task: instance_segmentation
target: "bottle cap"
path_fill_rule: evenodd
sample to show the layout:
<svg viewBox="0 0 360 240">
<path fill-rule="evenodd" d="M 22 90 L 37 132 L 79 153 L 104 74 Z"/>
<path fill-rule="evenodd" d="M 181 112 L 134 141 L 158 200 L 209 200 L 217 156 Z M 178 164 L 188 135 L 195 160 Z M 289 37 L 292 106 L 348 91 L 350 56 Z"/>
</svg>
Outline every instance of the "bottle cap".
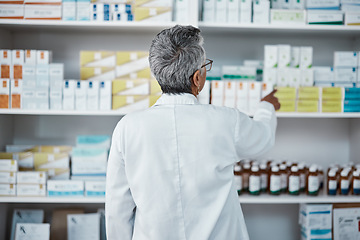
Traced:
<svg viewBox="0 0 360 240">
<path fill-rule="evenodd" d="M 250 163 L 245 163 L 244 165 L 244 169 L 250 169 L 251 166 Z"/>
<path fill-rule="evenodd" d="M 241 166 L 237 165 L 234 166 L 234 171 L 238 172 L 241 171 Z"/>
<path fill-rule="evenodd" d="M 333 169 L 331 169 L 328 174 L 328 176 L 333 177 L 337 176 L 336 175 L 336 171 Z"/>
<path fill-rule="evenodd" d="M 271 169 L 272 172 L 278 172 L 279 171 L 279 167 L 275 166 L 274 165 Z"/>
<path fill-rule="evenodd" d="M 309 169 L 310 172 L 316 172 L 317 170 L 317 166 L 315 165 L 311 165 Z"/>
<path fill-rule="evenodd" d="M 292 166 L 291 169 L 292 172 L 298 172 L 298 167 L 296 166 Z"/>
<path fill-rule="evenodd" d="M 260 171 L 259 170 L 259 167 L 256 165 L 255 165 L 251 167 L 251 171 L 256 172 Z"/>
<path fill-rule="evenodd" d="M 360 171 L 358 170 L 353 172 L 353 176 L 358 177 L 360 176 Z"/>
<path fill-rule="evenodd" d="M 261 163 L 260 165 L 260 169 L 265 170 L 267 167 L 266 163 Z"/>
<path fill-rule="evenodd" d="M 304 163 L 300 163 L 299 162 L 298 167 L 300 170 L 304 169 L 305 165 Z"/>
<path fill-rule="evenodd" d="M 281 164 L 280 167 L 281 170 L 285 170 L 287 166 L 285 164 Z"/>
<path fill-rule="evenodd" d="M 346 169 L 344 169 L 341 173 L 341 177 L 345 177 L 348 176 L 349 171 Z"/>
</svg>

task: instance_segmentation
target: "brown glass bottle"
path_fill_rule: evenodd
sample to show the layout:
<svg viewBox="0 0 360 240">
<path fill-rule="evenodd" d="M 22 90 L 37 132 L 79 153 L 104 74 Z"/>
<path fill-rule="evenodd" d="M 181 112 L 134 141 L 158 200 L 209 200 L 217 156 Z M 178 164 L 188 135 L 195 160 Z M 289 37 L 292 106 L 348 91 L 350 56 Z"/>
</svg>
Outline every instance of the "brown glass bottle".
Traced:
<svg viewBox="0 0 360 240">
<path fill-rule="evenodd" d="M 298 166 L 300 178 L 300 192 L 305 192 L 306 186 L 306 176 L 305 165 L 303 163 L 299 163 Z"/>
<path fill-rule="evenodd" d="M 340 186 L 340 194 L 343 195 L 348 195 L 350 188 L 350 174 L 351 168 L 347 168 L 347 167 L 341 171 L 339 184 Z"/>
<path fill-rule="evenodd" d="M 289 181 L 288 188 L 288 193 L 292 195 L 299 195 L 300 191 L 300 174 L 297 166 L 292 166 L 291 169 L 291 171 L 289 175 L 289 178 L 288 183 Z"/>
<path fill-rule="evenodd" d="M 266 163 L 262 163 L 261 165 L 260 163 L 260 185 L 261 183 L 260 191 L 262 192 L 266 192 L 268 188 L 268 178 L 269 174 L 268 170 L 267 165 Z"/>
<path fill-rule="evenodd" d="M 309 172 L 307 178 L 307 193 L 308 195 L 312 195 L 314 196 L 318 195 L 319 191 L 319 178 L 317 170 L 317 167 L 314 165 L 313 165 L 309 168 Z"/>
<path fill-rule="evenodd" d="M 281 164 L 280 167 L 280 172 L 279 170 L 281 177 L 281 192 L 285 193 L 286 191 L 287 193 L 288 185 L 288 174 L 287 165 L 283 164 Z"/>
<path fill-rule="evenodd" d="M 330 195 L 336 195 L 338 191 L 338 187 L 337 170 L 335 169 L 331 169 L 328 171 L 327 180 L 327 194 Z"/>
<path fill-rule="evenodd" d="M 279 171 L 279 167 L 275 166 L 274 165 L 271 169 L 269 180 L 269 193 L 273 195 L 279 195 L 281 191 L 281 175 Z"/>
<path fill-rule="evenodd" d="M 260 193 L 260 186 L 261 188 L 260 181 L 260 176 L 259 167 L 256 165 L 255 165 L 251 167 L 251 172 L 249 178 L 249 193 L 253 195 L 259 195 Z"/>
<path fill-rule="evenodd" d="M 352 185 L 352 194 L 355 195 L 360 195 L 360 171 L 358 170 L 357 170 L 353 172 Z"/>
<path fill-rule="evenodd" d="M 248 192 L 249 188 L 249 178 L 251 170 L 251 166 L 250 163 L 244 163 L 243 168 L 243 173 L 242 171 L 243 179 L 243 190 L 244 192 Z"/>
<path fill-rule="evenodd" d="M 235 185 L 239 196 L 242 193 L 243 189 L 242 169 L 240 165 L 238 164 L 237 163 L 234 167 L 234 171 Z"/>
</svg>

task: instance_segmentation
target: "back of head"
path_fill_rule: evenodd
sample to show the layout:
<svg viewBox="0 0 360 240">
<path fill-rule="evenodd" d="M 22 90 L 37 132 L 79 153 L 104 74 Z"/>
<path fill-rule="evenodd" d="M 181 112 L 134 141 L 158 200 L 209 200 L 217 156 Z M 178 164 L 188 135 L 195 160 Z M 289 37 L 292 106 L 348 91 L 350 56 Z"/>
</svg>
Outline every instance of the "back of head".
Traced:
<svg viewBox="0 0 360 240">
<path fill-rule="evenodd" d="M 183 26 L 177 25 L 173 27 L 162 31 L 153 39 L 149 53 L 149 61 L 151 70 L 159 83 L 164 94 L 165 93 L 172 94 L 191 93 L 191 77 L 196 71 L 200 69 L 205 60 L 205 52 L 202 46 L 203 40 L 199 29 L 191 26 Z"/>
</svg>

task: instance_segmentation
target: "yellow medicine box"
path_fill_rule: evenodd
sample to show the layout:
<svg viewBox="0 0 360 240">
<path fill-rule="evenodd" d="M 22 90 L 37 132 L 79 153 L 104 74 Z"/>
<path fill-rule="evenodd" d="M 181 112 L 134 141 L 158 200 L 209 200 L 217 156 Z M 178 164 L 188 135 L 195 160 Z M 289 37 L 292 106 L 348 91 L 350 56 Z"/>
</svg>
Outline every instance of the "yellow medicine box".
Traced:
<svg viewBox="0 0 360 240">
<path fill-rule="evenodd" d="M 81 51 L 80 54 L 80 66 L 83 67 L 115 67 L 116 63 L 116 57 L 115 52 L 107 51 Z"/>
<path fill-rule="evenodd" d="M 319 101 L 317 100 L 298 100 L 297 103 L 297 112 L 319 112 Z"/>
<path fill-rule="evenodd" d="M 0 152 L 0 159 L 12 159 L 17 160 L 18 165 L 20 170 L 33 170 L 34 166 L 34 158 L 33 153 L 29 152 L 10 153 Z"/>
<path fill-rule="evenodd" d="M 172 16 L 172 8 L 170 7 L 137 7 L 134 9 L 135 21 L 145 21 L 143 20 L 150 21 L 154 21 L 171 22 Z"/>
<path fill-rule="evenodd" d="M 280 108 L 278 111 L 279 112 L 295 112 L 296 110 L 296 105 L 295 100 L 280 100 L 281 107 Z"/>
<path fill-rule="evenodd" d="M 276 97 L 281 100 L 295 100 L 297 97 L 297 89 L 293 87 L 277 87 L 277 92 L 275 94 Z"/>
<path fill-rule="evenodd" d="M 37 146 L 34 148 L 34 152 L 51 153 L 70 153 L 72 150 L 72 146 L 57 146 L 45 145 L 43 146 Z"/>
<path fill-rule="evenodd" d="M 149 53 L 145 51 L 118 51 L 120 52 L 116 52 L 116 64 L 117 66 L 121 65 L 138 60 L 139 59 L 144 59 L 144 58 L 148 59 Z"/>
<path fill-rule="evenodd" d="M 326 87 L 322 88 L 322 99 L 325 100 L 340 100 L 344 99 L 344 88 L 338 87 Z"/>
<path fill-rule="evenodd" d="M 80 78 L 81 80 L 100 81 L 110 81 L 114 79 L 115 79 L 115 68 L 109 67 L 81 67 L 80 70 Z"/>
<path fill-rule="evenodd" d="M 69 168 L 69 163 L 70 159 L 68 153 L 57 153 L 53 154 L 47 153 L 34 153 L 34 162 L 35 168 L 36 170 L 46 168 Z"/>
<path fill-rule="evenodd" d="M 316 87 L 301 87 L 299 88 L 298 89 L 298 99 L 303 100 L 319 100 L 321 95 L 320 90 L 320 88 Z"/>
<path fill-rule="evenodd" d="M 150 80 L 146 79 L 122 79 L 120 80 L 114 80 L 112 83 L 112 94 L 115 95 L 149 95 L 150 93 Z"/>
<path fill-rule="evenodd" d="M 344 102 L 340 100 L 322 100 L 322 106 L 321 111 L 324 112 L 343 112 L 343 106 Z"/>
</svg>

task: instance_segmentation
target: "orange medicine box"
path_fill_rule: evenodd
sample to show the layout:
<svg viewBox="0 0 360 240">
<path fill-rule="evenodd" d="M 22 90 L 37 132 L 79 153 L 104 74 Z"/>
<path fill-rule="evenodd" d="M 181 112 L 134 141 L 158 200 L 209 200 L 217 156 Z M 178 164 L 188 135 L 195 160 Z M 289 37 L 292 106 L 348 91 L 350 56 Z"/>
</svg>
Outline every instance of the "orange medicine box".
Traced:
<svg viewBox="0 0 360 240">
<path fill-rule="evenodd" d="M 0 108 L 10 108 L 9 96 L 10 92 L 10 80 L 8 79 L 1 79 L 0 84 Z"/>
<path fill-rule="evenodd" d="M 21 108 L 21 104 L 22 86 L 22 80 L 11 80 L 11 86 L 10 90 L 11 94 L 11 108 L 13 108 L 17 109 Z"/>
<path fill-rule="evenodd" d="M 11 50 L 0 50 L 0 63 L 1 67 L 0 78 L 7 79 L 9 79 L 11 75 L 12 58 Z"/>
<path fill-rule="evenodd" d="M 11 75 L 11 79 L 22 79 L 22 70 L 24 62 L 24 50 L 12 50 L 12 59 L 13 75 Z"/>
</svg>

